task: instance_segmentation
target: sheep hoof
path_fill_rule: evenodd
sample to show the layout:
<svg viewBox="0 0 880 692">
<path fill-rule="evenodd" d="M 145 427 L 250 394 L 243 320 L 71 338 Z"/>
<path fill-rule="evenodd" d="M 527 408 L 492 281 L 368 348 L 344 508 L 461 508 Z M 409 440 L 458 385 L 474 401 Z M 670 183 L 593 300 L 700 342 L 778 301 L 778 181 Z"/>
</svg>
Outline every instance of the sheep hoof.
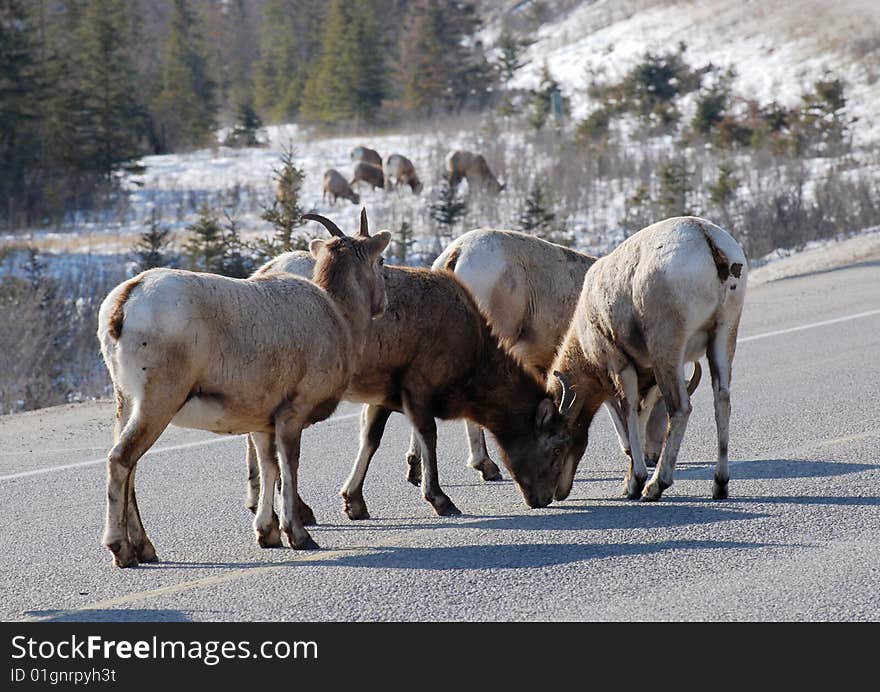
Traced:
<svg viewBox="0 0 880 692">
<path fill-rule="evenodd" d="M 148 539 L 136 548 L 136 553 L 138 561 L 142 563 L 154 563 L 159 561 L 156 551 L 152 543 Z"/>
<path fill-rule="evenodd" d="M 628 479 L 624 484 L 623 493 L 629 500 L 637 500 L 641 498 L 644 485 L 644 481 L 632 480 Z"/>
<path fill-rule="evenodd" d="M 477 463 L 469 459 L 468 466 L 471 468 L 479 472 L 484 481 L 497 481 L 504 480 L 499 468 L 490 458 L 485 458 Z"/>
<path fill-rule="evenodd" d="M 105 545 L 112 553 L 115 566 L 121 568 L 137 567 L 139 565 L 137 556 L 130 542 L 126 540 L 124 541 L 116 541 Z"/>
<path fill-rule="evenodd" d="M 370 518 L 369 513 L 364 503 L 356 504 L 349 504 L 347 501 L 344 507 L 344 513 L 352 520 L 365 520 Z"/>
<path fill-rule="evenodd" d="M 712 497 L 716 500 L 723 500 L 728 499 L 728 483 L 726 482 L 722 483 L 717 480 L 713 480 L 713 486 Z"/>
<path fill-rule="evenodd" d="M 312 537 L 307 535 L 307 537 L 296 544 L 293 540 L 290 540 L 290 547 L 295 550 L 317 550 L 321 547 L 316 543 Z"/>
<path fill-rule="evenodd" d="M 654 502 L 660 500 L 664 489 L 669 486 L 658 481 L 656 482 L 652 482 L 645 486 L 641 499 L 644 502 Z"/>
<path fill-rule="evenodd" d="M 460 516 L 462 513 L 449 498 L 444 496 L 434 501 L 429 500 L 434 508 L 437 515 L 446 517 L 453 516 Z"/>
<path fill-rule="evenodd" d="M 276 525 L 271 527 L 268 531 L 257 529 L 257 539 L 258 545 L 262 548 L 279 548 L 283 547 L 280 531 Z"/>
<path fill-rule="evenodd" d="M 312 509 L 304 502 L 300 502 L 298 513 L 301 521 L 304 526 L 313 526 L 317 524 L 316 518 Z"/>
</svg>

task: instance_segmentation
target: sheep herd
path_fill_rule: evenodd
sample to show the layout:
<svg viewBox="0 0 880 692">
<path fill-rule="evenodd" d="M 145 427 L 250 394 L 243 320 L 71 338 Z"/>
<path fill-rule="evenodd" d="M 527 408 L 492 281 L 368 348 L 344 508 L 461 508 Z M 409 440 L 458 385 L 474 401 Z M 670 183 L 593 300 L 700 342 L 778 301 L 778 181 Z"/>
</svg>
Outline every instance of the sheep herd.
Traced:
<svg viewBox="0 0 880 692">
<path fill-rule="evenodd" d="M 341 491 L 345 513 L 353 520 L 369 518 L 363 483 L 392 411 L 405 414 L 413 428 L 405 475 L 441 517 L 461 513 L 439 481 L 436 418 L 466 421 L 470 466 L 489 482 L 502 476 L 486 449 L 485 429 L 497 440 L 501 461 L 531 508 L 542 508 L 569 495 L 595 413 L 605 405 L 629 463 L 622 491 L 631 499 L 658 500 L 670 484 L 701 371 L 697 361 L 705 355 L 710 368 L 718 442 L 712 496 L 727 498 L 731 369 L 749 269 L 742 248 L 725 230 L 702 218 L 669 218 L 636 232 L 605 257 L 597 258 L 515 231 L 480 229 L 462 235 L 446 248 L 430 269 L 384 265 L 382 255 L 391 238 L 387 230 L 370 235 L 365 209 L 356 234 L 346 235 L 333 221 L 313 213 L 304 217 L 322 224 L 333 238 L 312 240 L 308 251 L 289 252 L 272 259 L 246 280 L 165 268 L 146 271 L 113 288 L 100 308 L 98 336 L 117 402 L 114 444 L 108 456 L 107 509 L 103 542 L 120 568 L 158 559 L 139 515 L 134 485 L 136 464 L 169 424 L 227 434 L 247 434 L 247 505 L 254 513 L 253 530 L 260 547 L 281 547 L 283 535 L 293 549 L 317 548 L 306 527 L 315 523 L 314 513 L 302 499 L 297 482 L 302 430 L 329 417 L 342 399 L 363 403 L 358 455 Z M 421 185 L 393 155 L 378 172 L 400 184 Z M 657 464 L 649 480 L 646 456 Z M 276 488 L 280 494 L 280 512 L 273 512 Z M 687 362 L 695 365 L 689 382 L 684 372 Z"/>
<path fill-rule="evenodd" d="M 401 154 L 393 153 L 384 160 L 377 151 L 363 146 L 358 146 L 351 151 L 350 156 L 353 166 L 353 174 L 350 181 L 336 168 L 327 169 L 323 176 L 322 201 L 335 205 L 338 199 L 346 199 L 355 204 L 360 204 L 360 195 L 353 189 L 360 183 L 369 185 L 371 189 L 397 190 L 402 186 L 408 186 L 413 194 L 419 195 L 424 187 L 411 160 Z M 453 189 L 463 180 L 467 180 L 469 189 L 498 194 L 505 186 L 498 181 L 482 155 L 462 150 L 451 151 L 446 160 L 446 180 Z M 277 193 L 279 201 L 283 198 L 283 191 L 280 187 Z"/>
</svg>

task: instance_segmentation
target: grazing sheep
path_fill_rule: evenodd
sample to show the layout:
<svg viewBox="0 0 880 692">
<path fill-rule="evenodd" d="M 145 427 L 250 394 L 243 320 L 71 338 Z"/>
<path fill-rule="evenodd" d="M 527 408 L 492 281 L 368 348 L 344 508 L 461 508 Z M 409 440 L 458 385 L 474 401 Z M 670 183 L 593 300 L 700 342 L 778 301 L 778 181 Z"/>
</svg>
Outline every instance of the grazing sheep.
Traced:
<svg viewBox="0 0 880 692">
<path fill-rule="evenodd" d="M 414 167 L 411 161 L 407 158 L 398 154 L 392 154 L 386 161 L 384 169 L 385 181 L 389 189 L 396 189 L 402 185 L 409 185 L 413 194 L 420 194 L 423 188 L 423 186 L 417 175 Z M 392 177 L 394 181 L 392 184 Z"/>
<path fill-rule="evenodd" d="M 350 152 L 350 160 L 354 163 L 362 162 L 370 164 L 381 169 L 383 165 L 383 161 L 382 158 L 377 151 L 359 145 Z"/>
<path fill-rule="evenodd" d="M 467 179 L 469 190 L 494 194 L 500 193 L 506 187 L 499 182 L 492 172 L 483 156 L 469 151 L 455 150 L 447 156 L 446 164 L 449 184 L 451 188 L 456 188 L 460 183 L 462 179 Z"/>
<path fill-rule="evenodd" d="M 267 493 L 262 494 L 253 525 L 260 546 L 280 547 L 282 538 L 271 504 L 279 466 L 266 452 L 274 442 L 280 453 L 281 529 L 294 549 L 317 548 L 302 523 L 297 477 L 302 429 L 330 416 L 348 386 L 372 318 L 381 314 L 387 305 L 380 256 L 390 239 L 388 231 L 369 238 L 366 215 L 362 211 L 360 236 L 348 237 L 326 218 L 310 214 L 303 216 L 323 223 L 336 238 L 310 241 L 310 251 L 315 260 L 314 283 L 290 274 L 261 275 L 246 280 L 172 269 L 151 269 L 113 288 L 101 305 L 97 329 L 101 350 L 114 386 L 117 404 L 114 445 L 108 456 L 107 509 L 103 542 L 120 568 L 156 560 L 155 550 L 144 530 L 135 498 L 134 477 L 137 462 L 169 424 L 228 434 L 252 433 Z"/>
<path fill-rule="evenodd" d="M 332 198 L 330 201 L 334 205 L 339 197 L 350 200 L 354 204 L 360 204 L 360 196 L 354 192 L 342 174 L 335 169 L 329 169 L 324 173 L 323 180 L 322 202 L 326 202 L 328 196 Z"/>
<path fill-rule="evenodd" d="M 748 264 L 742 248 L 727 232 L 703 218 L 675 217 L 653 224 L 631 236 L 607 256 L 600 259 L 588 270 L 571 325 L 552 367 L 558 374 L 555 398 L 566 402 L 572 438 L 555 496 L 562 500 L 570 493 L 577 462 L 587 447 L 589 425 L 598 407 L 612 396 L 627 426 L 632 456 L 625 483 L 625 493 L 630 499 L 658 500 L 673 481 L 673 472 L 691 408 L 683 365 L 707 355 L 711 374 L 718 442 L 712 497 L 722 500 L 728 496 L 728 433 L 730 409 L 730 379 L 738 329 L 747 285 Z M 666 405 L 669 420 L 663 449 L 652 478 L 646 485 L 647 473 L 639 433 L 639 401 L 656 386 Z"/>
<path fill-rule="evenodd" d="M 372 189 L 380 188 L 384 189 L 385 182 L 382 168 L 364 162 L 360 162 L 355 165 L 353 177 L 349 184 L 352 186 L 359 182 L 364 182 L 370 185 Z"/>
<path fill-rule="evenodd" d="M 565 336 L 588 269 L 596 261 L 595 257 L 517 231 L 476 229 L 462 235 L 449 244 L 432 265 L 433 270 L 449 270 L 468 287 L 495 332 L 510 350 L 525 363 L 545 374 L 551 366 L 557 350 Z M 480 472 L 484 480 L 500 480 L 501 475 L 497 466 L 489 457 L 483 432 L 477 423 L 465 421 L 469 451 L 468 466 Z M 646 448 L 649 457 L 658 458 L 665 431 L 665 408 L 661 402 L 647 429 Z M 417 477 L 420 460 L 420 446 L 414 433 L 407 456 L 408 478 Z M 609 403 L 608 410 L 615 425 L 623 453 L 630 455 L 627 431 Z"/>
<path fill-rule="evenodd" d="M 366 402 L 361 418 L 361 445 L 355 465 L 341 492 L 346 514 L 354 520 L 369 517 L 363 494 L 363 483 L 369 464 L 379 445 L 387 421 L 393 410 L 405 413 L 414 427 L 422 448 L 420 482 L 423 495 L 440 516 L 460 513 L 440 486 L 437 472 L 435 419 L 469 418 L 476 421 L 496 436 L 505 464 L 530 507 L 541 507 L 551 502 L 561 464 L 561 454 L 567 439 L 566 422 L 547 396 L 542 378 L 503 347 L 467 290 L 452 274 L 415 268 L 385 266 L 385 282 L 389 304 L 385 315 L 372 323 L 360 364 L 344 397 L 348 401 Z M 286 253 L 258 270 L 257 274 L 275 271 L 304 271 L 304 257 L 299 253 Z M 248 507 L 254 507 L 261 483 L 254 469 L 254 453 L 249 448 Z"/>
</svg>

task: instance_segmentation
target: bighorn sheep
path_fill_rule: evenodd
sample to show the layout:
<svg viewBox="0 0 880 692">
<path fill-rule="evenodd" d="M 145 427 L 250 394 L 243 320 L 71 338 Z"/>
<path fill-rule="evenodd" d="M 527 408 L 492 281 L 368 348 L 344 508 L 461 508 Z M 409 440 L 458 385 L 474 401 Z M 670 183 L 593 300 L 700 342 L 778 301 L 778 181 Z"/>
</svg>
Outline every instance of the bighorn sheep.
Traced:
<svg viewBox="0 0 880 692">
<path fill-rule="evenodd" d="M 323 223 L 336 238 L 311 241 L 310 251 L 315 260 L 314 283 L 289 274 L 266 275 L 245 279 L 168 269 L 151 269 L 118 285 L 101 303 L 97 337 L 114 386 L 117 404 L 114 445 L 108 455 L 107 510 L 103 542 L 120 568 L 156 560 L 156 552 L 144 530 L 136 502 L 134 482 L 136 464 L 169 424 L 230 434 L 250 433 L 258 449 L 265 489 L 253 523 L 258 543 L 265 548 L 281 546 L 281 536 L 272 505 L 279 465 L 266 454 L 274 441 L 280 453 L 281 528 L 293 549 L 317 548 L 299 516 L 310 513 L 299 498 L 297 477 L 302 429 L 331 415 L 347 387 L 372 319 L 385 311 L 386 299 L 380 254 L 391 240 L 388 231 L 369 237 L 366 214 L 362 212 L 359 237 L 347 237 L 329 220 L 313 214 L 303 216 Z"/>
<path fill-rule="evenodd" d="M 391 189 L 396 189 L 402 185 L 409 185 L 413 194 L 420 194 L 423 188 L 423 186 L 417 175 L 414 167 L 411 161 L 407 158 L 398 154 L 393 154 L 385 161 L 384 172 L 386 185 Z M 392 184 L 392 177 L 394 181 Z"/>
<path fill-rule="evenodd" d="M 404 412 L 414 427 L 422 448 L 420 482 L 423 495 L 440 516 L 460 513 L 440 486 L 437 473 L 435 419 L 471 418 L 494 434 L 501 449 L 503 460 L 530 507 L 545 507 L 552 499 L 561 463 L 561 454 L 567 439 L 566 422 L 547 396 L 542 378 L 503 347 L 465 287 L 452 274 L 415 268 L 385 266 L 385 283 L 389 302 L 385 316 L 373 321 L 360 364 L 344 399 L 366 403 L 361 417 L 361 443 L 356 463 L 341 492 L 346 514 L 353 519 L 369 518 L 363 495 L 363 483 L 369 464 L 379 445 L 387 420 L 393 411 Z M 275 271 L 304 271 L 304 259 L 301 253 L 285 253 L 257 271 L 257 275 Z M 260 490 L 260 478 L 254 471 L 254 450 L 249 449 L 248 507 L 253 507 Z"/>
<path fill-rule="evenodd" d="M 463 178 L 467 179 L 469 190 L 498 194 L 506 187 L 499 182 L 492 172 L 483 156 L 467 151 L 457 150 L 450 153 L 446 160 L 449 186 L 453 188 L 457 187 Z"/>
<path fill-rule="evenodd" d="M 675 217 L 653 224 L 631 236 L 607 256 L 600 259 L 588 270 L 571 325 L 552 367 L 559 377 L 551 383 L 570 421 L 572 437 L 555 496 L 562 500 L 569 494 L 578 461 L 586 448 L 589 426 L 598 407 L 612 396 L 627 426 L 632 455 L 625 483 L 625 493 L 630 499 L 658 500 L 673 481 L 673 471 L 692 406 L 684 379 L 684 364 L 707 356 L 711 374 L 718 444 L 712 497 L 722 500 L 728 496 L 728 438 L 731 368 L 747 283 L 748 265 L 742 248 L 725 230 L 698 217 Z M 647 475 L 639 433 L 638 403 L 656 385 L 665 402 L 669 421 L 663 449 L 652 478 L 645 486 Z"/>
<path fill-rule="evenodd" d="M 372 189 L 380 188 L 384 189 L 385 182 L 383 172 L 381 168 L 364 162 L 360 162 L 355 165 L 353 177 L 349 184 L 352 186 L 359 182 L 364 182 L 370 185 Z"/>
<path fill-rule="evenodd" d="M 350 200 L 354 204 L 360 204 L 360 196 L 354 192 L 342 174 L 335 169 L 329 169 L 324 173 L 323 180 L 323 185 L 322 202 L 325 202 L 327 197 L 331 197 L 331 204 L 335 205 L 336 202 L 339 197 Z"/>
<path fill-rule="evenodd" d="M 382 158 L 377 151 L 361 146 L 354 148 L 350 153 L 350 158 L 353 163 L 364 162 L 382 169 L 383 162 Z"/>
<path fill-rule="evenodd" d="M 542 373 L 547 373 L 565 336 L 581 291 L 585 274 L 597 258 L 521 232 L 477 228 L 462 235 L 449 244 L 432 265 L 432 269 L 452 271 L 469 289 L 495 332 L 509 349 L 525 363 Z M 483 432 L 477 423 L 465 421 L 469 451 L 468 466 L 480 472 L 484 480 L 497 480 L 501 478 L 498 467 L 489 457 Z M 655 461 L 659 456 L 666 425 L 664 407 L 661 401 L 656 406 L 659 410 L 643 435 L 647 455 Z M 617 431 L 622 451 L 630 455 L 627 431 L 613 407 L 613 402 L 608 402 L 608 410 Z M 421 449 L 414 434 L 407 457 L 410 478 L 418 468 Z M 643 415 L 651 414 L 648 407 Z"/>
</svg>

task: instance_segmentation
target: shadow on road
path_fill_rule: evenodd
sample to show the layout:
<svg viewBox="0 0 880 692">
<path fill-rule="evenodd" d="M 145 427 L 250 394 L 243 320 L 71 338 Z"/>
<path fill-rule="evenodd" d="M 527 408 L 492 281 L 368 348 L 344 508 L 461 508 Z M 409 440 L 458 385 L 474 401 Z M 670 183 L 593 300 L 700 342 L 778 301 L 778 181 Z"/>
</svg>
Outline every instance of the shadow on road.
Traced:
<svg viewBox="0 0 880 692">
<path fill-rule="evenodd" d="M 827 461 L 814 461 L 791 459 L 777 459 L 773 460 L 747 460 L 730 462 L 731 482 L 741 479 L 749 480 L 828 477 L 879 469 L 880 465 Z M 713 476 L 715 461 L 683 468 L 679 465 L 675 471 L 675 479 L 702 479 L 711 480 Z"/>
<path fill-rule="evenodd" d="M 175 610 L 153 609 L 85 609 L 69 611 L 63 610 L 28 611 L 24 614 L 29 617 L 36 617 L 47 622 L 170 622 L 189 621 L 187 615 L 181 611 Z"/>
<path fill-rule="evenodd" d="M 588 560 L 627 556 L 636 556 L 684 550 L 751 550 L 768 546 L 771 544 L 750 542 L 700 541 L 683 540 L 651 543 L 599 544 L 575 544 L 571 543 L 478 545 L 415 548 L 411 547 L 383 548 L 374 553 L 346 556 L 325 564 L 345 567 L 379 569 L 469 570 L 540 568 Z M 310 564 L 320 565 L 320 560 Z"/>
</svg>

